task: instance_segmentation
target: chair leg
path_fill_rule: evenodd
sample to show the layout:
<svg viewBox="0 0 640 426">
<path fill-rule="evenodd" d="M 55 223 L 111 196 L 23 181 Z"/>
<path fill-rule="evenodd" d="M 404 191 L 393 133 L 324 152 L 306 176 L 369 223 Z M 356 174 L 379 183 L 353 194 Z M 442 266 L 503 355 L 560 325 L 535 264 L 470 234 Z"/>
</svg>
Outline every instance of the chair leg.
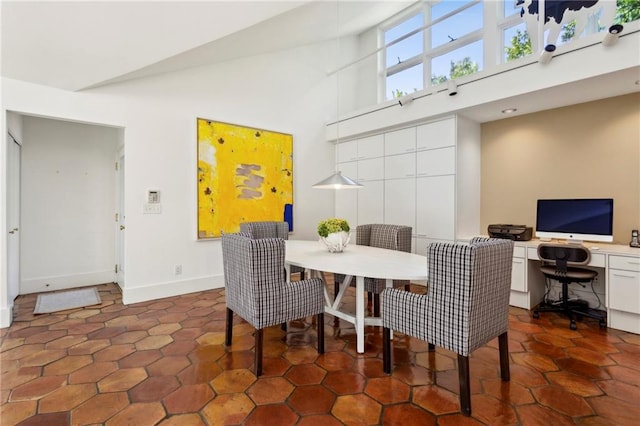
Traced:
<svg viewBox="0 0 640 426">
<path fill-rule="evenodd" d="M 391 346 L 390 329 L 386 327 L 383 327 L 383 367 L 384 373 L 389 374 L 391 373 Z"/>
<path fill-rule="evenodd" d="M 226 308 L 226 320 L 225 341 L 225 345 L 230 347 L 232 340 L 233 318 L 233 312 L 230 308 Z"/>
<path fill-rule="evenodd" d="M 435 351 L 435 344 L 431 343 L 428 343 L 428 351 L 431 352 Z"/>
<path fill-rule="evenodd" d="M 262 365 L 263 343 L 263 329 L 258 329 L 255 333 L 255 358 L 254 362 L 255 366 L 255 373 L 258 378 L 262 373 Z"/>
<path fill-rule="evenodd" d="M 469 358 L 458 354 L 458 371 L 459 379 L 460 397 L 459 395 L 460 401 L 461 411 L 463 415 L 467 417 L 471 415 L 471 406 L 470 387 L 469 364 Z"/>
<path fill-rule="evenodd" d="M 300 273 L 300 279 L 302 282 L 305 278 L 305 272 L 303 269 Z"/>
<path fill-rule="evenodd" d="M 410 291 L 410 284 L 405 284 L 404 289 L 405 287 L 405 291 Z"/>
<path fill-rule="evenodd" d="M 380 294 L 376 293 L 374 294 L 373 295 L 373 316 L 376 317 L 380 317 Z"/>
<path fill-rule="evenodd" d="M 508 335 L 506 331 L 499 336 L 499 353 L 500 363 L 501 377 L 503 381 L 510 381 L 510 367 L 509 363 L 508 340 Z"/>
<path fill-rule="evenodd" d="M 319 313 L 318 315 L 317 313 L 317 325 L 318 353 L 320 354 L 324 354 L 324 317 L 323 313 Z"/>
</svg>

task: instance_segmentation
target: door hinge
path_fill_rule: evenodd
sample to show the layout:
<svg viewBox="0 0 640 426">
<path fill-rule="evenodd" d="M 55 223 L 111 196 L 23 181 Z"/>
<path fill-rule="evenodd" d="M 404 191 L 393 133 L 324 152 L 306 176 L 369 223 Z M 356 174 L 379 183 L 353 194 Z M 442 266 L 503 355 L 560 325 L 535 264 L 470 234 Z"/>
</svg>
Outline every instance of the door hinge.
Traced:
<svg viewBox="0 0 640 426">
<path fill-rule="evenodd" d="M 118 162 L 115 162 L 115 171 L 118 171 Z"/>
<path fill-rule="evenodd" d="M 118 273 L 118 264 L 115 264 L 115 265 L 114 269 L 116 274 Z"/>
<path fill-rule="evenodd" d="M 117 213 L 115 213 L 115 221 L 118 222 L 119 218 L 119 214 Z"/>
</svg>

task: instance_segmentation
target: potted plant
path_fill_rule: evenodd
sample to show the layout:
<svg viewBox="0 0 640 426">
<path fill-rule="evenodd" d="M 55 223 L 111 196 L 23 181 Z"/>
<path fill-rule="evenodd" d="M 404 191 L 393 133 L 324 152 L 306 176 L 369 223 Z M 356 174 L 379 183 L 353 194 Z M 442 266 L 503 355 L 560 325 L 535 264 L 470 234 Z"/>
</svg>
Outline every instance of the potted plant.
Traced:
<svg viewBox="0 0 640 426">
<path fill-rule="evenodd" d="M 350 236 L 350 228 L 348 223 L 345 219 L 335 218 L 329 218 L 318 223 L 317 231 L 321 241 L 325 244 L 330 252 L 342 252 L 349 242 Z"/>
</svg>

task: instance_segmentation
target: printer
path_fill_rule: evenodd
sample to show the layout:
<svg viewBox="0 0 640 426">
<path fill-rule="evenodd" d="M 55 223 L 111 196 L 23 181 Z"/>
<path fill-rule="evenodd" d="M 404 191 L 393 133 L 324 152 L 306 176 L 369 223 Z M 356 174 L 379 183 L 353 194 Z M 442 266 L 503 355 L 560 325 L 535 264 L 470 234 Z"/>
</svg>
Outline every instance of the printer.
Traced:
<svg viewBox="0 0 640 426">
<path fill-rule="evenodd" d="M 488 233 L 490 237 L 495 238 L 510 239 L 516 241 L 528 241 L 532 239 L 533 231 L 532 227 L 529 227 L 525 225 L 503 224 L 490 224 L 488 227 Z"/>
</svg>

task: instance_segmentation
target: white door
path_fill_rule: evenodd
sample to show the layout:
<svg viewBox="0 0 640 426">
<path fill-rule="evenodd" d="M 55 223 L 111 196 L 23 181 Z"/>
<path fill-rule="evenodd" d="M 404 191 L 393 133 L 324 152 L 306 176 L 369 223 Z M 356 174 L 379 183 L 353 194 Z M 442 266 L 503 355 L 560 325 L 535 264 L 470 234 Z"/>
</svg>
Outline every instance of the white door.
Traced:
<svg viewBox="0 0 640 426">
<path fill-rule="evenodd" d="M 21 162 L 21 147 L 10 134 L 8 140 L 7 194 L 7 229 L 9 233 L 7 243 L 7 268 L 8 290 L 8 301 L 10 305 L 18 295 L 20 288 L 20 235 L 19 231 L 20 215 L 20 184 Z"/>
<path fill-rule="evenodd" d="M 124 185 L 125 177 L 124 156 L 122 153 L 117 160 L 117 185 L 116 206 L 117 210 L 116 215 L 116 262 L 116 276 L 115 281 L 122 289 L 124 286 L 124 277 L 125 265 L 124 248 L 125 232 Z"/>
</svg>

